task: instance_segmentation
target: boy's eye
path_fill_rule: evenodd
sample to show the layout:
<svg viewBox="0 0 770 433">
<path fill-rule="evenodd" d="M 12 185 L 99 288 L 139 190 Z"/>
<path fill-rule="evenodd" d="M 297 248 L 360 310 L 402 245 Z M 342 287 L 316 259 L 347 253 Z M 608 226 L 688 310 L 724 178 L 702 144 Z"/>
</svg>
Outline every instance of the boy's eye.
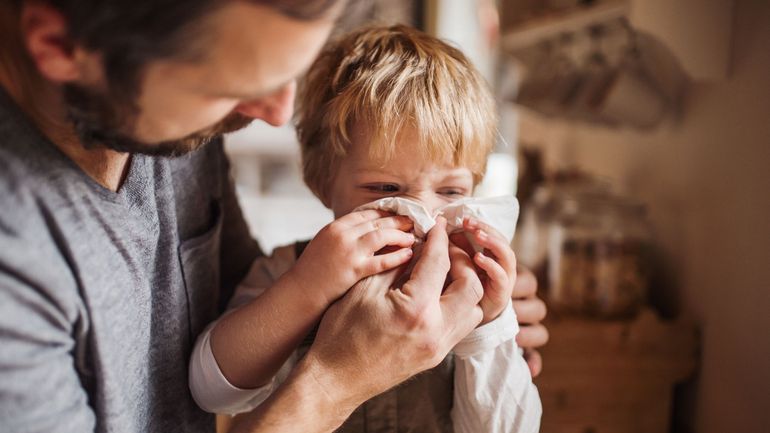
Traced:
<svg viewBox="0 0 770 433">
<path fill-rule="evenodd" d="M 465 196 L 466 194 L 465 190 L 464 189 L 456 188 L 447 188 L 439 190 L 439 194 L 440 194 L 452 197 Z"/>
<path fill-rule="evenodd" d="M 363 187 L 370 191 L 378 193 L 390 194 L 399 192 L 399 186 L 395 184 L 370 184 Z"/>
</svg>

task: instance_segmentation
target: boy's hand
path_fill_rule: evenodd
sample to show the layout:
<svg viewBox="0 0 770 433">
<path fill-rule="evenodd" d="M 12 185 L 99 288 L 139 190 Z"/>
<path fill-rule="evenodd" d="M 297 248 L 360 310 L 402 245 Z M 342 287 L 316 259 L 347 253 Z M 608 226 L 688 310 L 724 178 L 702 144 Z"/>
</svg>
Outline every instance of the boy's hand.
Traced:
<svg viewBox="0 0 770 433">
<path fill-rule="evenodd" d="M 474 263 L 483 272 L 479 275 L 483 285 L 484 295 L 480 303 L 485 314 L 481 324 L 488 323 L 499 315 L 507 305 L 512 295 L 517 275 L 516 268 L 516 258 L 506 239 L 494 228 L 473 218 L 466 218 L 463 223 L 464 231 L 474 238 L 475 243 L 484 248 L 482 252 L 473 253 L 473 249 L 466 237 L 461 234 L 452 236 L 452 241 L 460 247 L 472 254 Z"/>
<path fill-rule="evenodd" d="M 524 356 L 533 377 L 538 376 L 542 370 L 543 360 L 537 349 L 547 343 L 549 337 L 547 328 L 541 322 L 545 317 L 547 312 L 545 303 L 537 297 L 537 281 L 533 273 L 524 267 L 517 267 L 518 269 L 511 274 L 507 272 L 507 275 L 513 275 L 513 288 L 511 296 L 513 300 L 513 307 L 516 313 L 520 328 L 517 337 L 517 342 L 524 350 Z M 457 232 L 450 237 L 453 243 L 459 246 L 469 254 L 473 254 L 473 248 L 464 233 Z M 489 304 L 500 302 L 496 307 L 504 307 L 508 300 L 494 295 L 496 301 L 492 302 L 488 296 L 487 287 L 491 284 L 487 276 L 481 280 L 485 282 L 485 296 L 483 301 Z M 471 232 L 475 239 L 480 245 L 484 245 L 476 235 L 477 230 L 471 230 L 466 225 L 465 230 Z M 497 233 L 490 228 L 490 233 Z M 490 314 L 485 314 L 486 321 Z M 517 266 L 514 261 L 512 266 Z M 477 261 L 477 267 L 481 267 Z M 507 242 L 503 241 L 507 247 Z"/>
<path fill-rule="evenodd" d="M 409 261 L 412 256 L 412 246 L 415 241 L 414 235 L 408 231 L 413 227 L 412 221 L 406 216 L 395 216 L 382 210 L 365 210 L 348 214 L 334 221 L 323 228 L 308 245 L 290 272 L 298 283 L 313 290 L 318 290 L 325 305 L 329 305 L 342 295 L 351 287 L 363 278 L 395 268 Z M 387 247 L 392 247 L 380 254 L 375 254 Z"/>
</svg>

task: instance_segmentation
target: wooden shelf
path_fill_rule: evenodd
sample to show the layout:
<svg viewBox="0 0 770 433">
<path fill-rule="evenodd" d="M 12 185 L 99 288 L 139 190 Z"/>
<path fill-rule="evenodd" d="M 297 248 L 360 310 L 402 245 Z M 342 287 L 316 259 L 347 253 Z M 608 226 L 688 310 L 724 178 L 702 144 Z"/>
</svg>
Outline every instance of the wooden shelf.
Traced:
<svg viewBox="0 0 770 433">
<path fill-rule="evenodd" d="M 594 25 L 606 23 L 627 16 L 629 11 L 629 4 L 625 1 L 616 1 L 614 2 L 604 2 L 592 7 L 577 7 L 525 21 L 505 31 L 502 38 L 502 45 L 507 50 L 515 51 L 536 45 L 543 41 L 553 39 L 563 34 L 577 32 Z"/>
<path fill-rule="evenodd" d="M 733 0 L 705 2 L 701 0 L 608 0 L 598 2 L 591 6 L 577 7 L 532 17 L 523 21 L 514 22 L 502 29 L 502 46 L 504 50 L 515 54 L 549 40 L 557 40 L 562 34 L 586 31 L 592 26 L 611 23 L 625 17 L 633 29 L 641 36 L 643 49 L 648 51 L 654 63 L 661 62 L 671 63 L 667 57 L 670 56 L 680 69 L 691 79 L 701 81 L 721 80 L 728 77 L 729 71 L 733 8 Z M 504 5 L 515 6 L 514 0 L 503 0 Z"/>
<path fill-rule="evenodd" d="M 535 381 L 541 396 L 544 412 L 541 429 L 543 433 L 581 432 L 610 433 L 665 433 L 669 430 L 674 386 L 692 376 L 696 368 L 698 356 L 698 335 L 694 326 L 684 322 L 665 322 L 650 310 L 644 310 L 634 321 L 603 321 L 575 318 L 550 319 L 546 322 L 551 336 L 548 344 L 541 350 L 544 361 L 544 371 Z"/>
</svg>

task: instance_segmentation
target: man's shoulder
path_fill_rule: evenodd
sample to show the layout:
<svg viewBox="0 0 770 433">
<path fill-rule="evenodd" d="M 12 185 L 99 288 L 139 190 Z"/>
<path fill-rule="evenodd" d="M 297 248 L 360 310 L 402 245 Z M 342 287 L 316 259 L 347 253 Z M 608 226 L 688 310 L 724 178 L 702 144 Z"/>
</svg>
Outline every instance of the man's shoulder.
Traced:
<svg viewBox="0 0 770 433">
<path fill-rule="evenodd" d="M 3 203 L 0 207 L 0 224 L 5 232 L 11 226 L 28 226 L 38 221 L 34 216 L 40 212 L 38 205 L 39 201 L 35 197 L 35 191 L 40 189 L 41 176 L 36 176 L 30 166 L 30 162 L 0 141 L 0 199 Z"/>
<path fill-rule="evenodd" d="M 42 310 L 42 305 L 57 305 L 56 310 L 59 311 L 59 307 L 72 304 L 69 300 L 74 291 L 70 290 L 74 284 L 68 265 L 60 248 L 58 236 L 61 236 L 52 220 L 54 220 L 52 203 L 46 201 L 42 192 L 45 188 L 44 177 L 35 175 L 36 171 L 29 167 L 28 163 L 0 143 L 0 246 L 0 289 L 4 292 L 5 302 L 16 302 L 23 299 L 27 302 L 34 302 Z M 46 308 L 46 314 L 53 314 L 51 310 Z"/>
<path fill-rule="evenodd" d="M 16 110 L 3 105 L 0 110 L 3 115 L 0 121 L 0 199 L 2 203 L 0 218 L 10 215 L 27 214 L 33 211 L 39 211 L 39 196 L 52 188 L 57 182 L 59 175 L 66 171 L 63 162 L 64 157 L 29 120 Z"/>
</svg>

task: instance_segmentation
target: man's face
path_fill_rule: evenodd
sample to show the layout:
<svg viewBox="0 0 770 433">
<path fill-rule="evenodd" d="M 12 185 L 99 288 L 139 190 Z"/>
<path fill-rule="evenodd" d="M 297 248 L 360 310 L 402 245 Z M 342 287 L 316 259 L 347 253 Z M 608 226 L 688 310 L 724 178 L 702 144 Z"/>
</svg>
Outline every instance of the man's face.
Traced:
<svg viewBox="0 0 770 433">
<path fill-rule="evenodd" d="M 134 110 L 129 104 L 111 100 L 101 89 L 106 87 L 103 82 L 71 84 L 64 87 L 64 96 L 70 117 L 86 146 L 101 145 L 123 152 L 135 152 L 160 155 L 179 155 L 195 149 L 220 134 L 242 128 L 256 118 L 276 126 L 286 123 L 292 114 L 296 78 L 308 67 L 327 38 L 333 24 L 332 17 L 311 21 L 300 21 L 289 18 L 269 8 L 244 2 L 229 2 L 207 19 L 201 28 L 204 57 L 198 61 L 160 60 L 146 66 L 138 97 L 134 101 Z"/>
</svg>

